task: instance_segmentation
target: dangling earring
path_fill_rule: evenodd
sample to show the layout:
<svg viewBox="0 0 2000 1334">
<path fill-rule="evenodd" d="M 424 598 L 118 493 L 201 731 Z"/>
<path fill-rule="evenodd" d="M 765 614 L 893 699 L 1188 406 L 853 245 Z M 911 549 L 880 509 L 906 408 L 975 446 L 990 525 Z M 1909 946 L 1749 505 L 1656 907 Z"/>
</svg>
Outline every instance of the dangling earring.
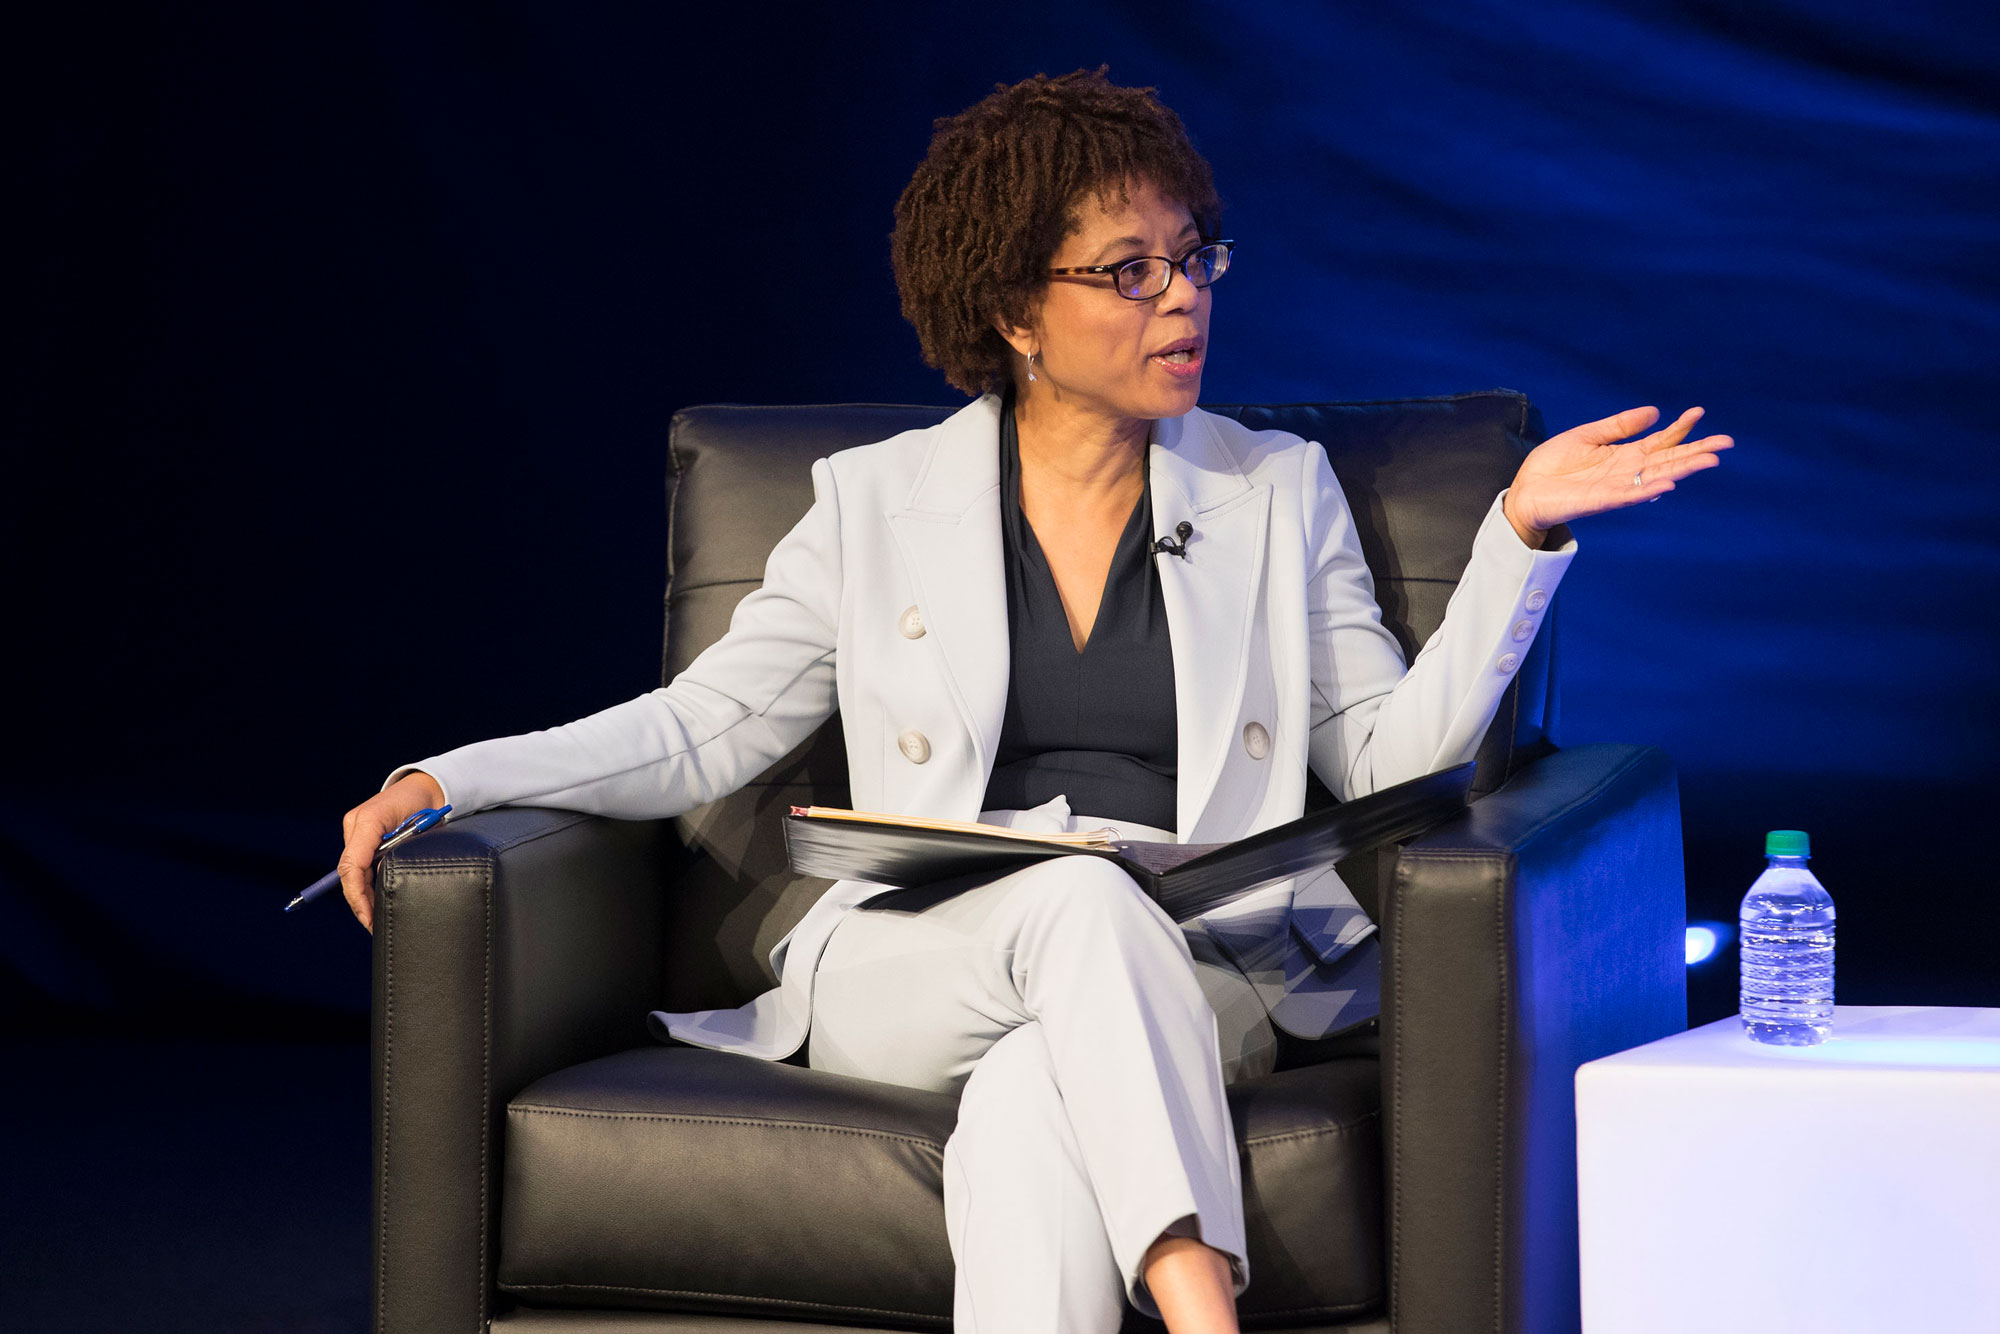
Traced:
<svg viewBox="0 0 2000 1334">
<path fill-rule="evenodd" d="M 1031 352 L 1027 358 L 1027 378 L 1029 382 L 1035 382 L 1037 378 L 1034 372 L 1034 360 L 1035 354 Z"/>
</svg>

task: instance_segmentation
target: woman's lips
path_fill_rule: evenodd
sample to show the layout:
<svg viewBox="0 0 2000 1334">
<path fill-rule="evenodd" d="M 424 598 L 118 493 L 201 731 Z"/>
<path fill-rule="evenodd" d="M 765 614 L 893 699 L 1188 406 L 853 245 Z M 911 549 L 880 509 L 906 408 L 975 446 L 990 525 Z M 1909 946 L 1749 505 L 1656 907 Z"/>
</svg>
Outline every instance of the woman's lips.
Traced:
<svg viewBox="0 0 2000 1334">
<path fill-rule="evenodd" d="M 1152 355 L 1149 360 L 1177 378 L 1194 378 L 1200 374 L 1204 359 L 1202 347 L 1192 347 Z"/>
</svg>

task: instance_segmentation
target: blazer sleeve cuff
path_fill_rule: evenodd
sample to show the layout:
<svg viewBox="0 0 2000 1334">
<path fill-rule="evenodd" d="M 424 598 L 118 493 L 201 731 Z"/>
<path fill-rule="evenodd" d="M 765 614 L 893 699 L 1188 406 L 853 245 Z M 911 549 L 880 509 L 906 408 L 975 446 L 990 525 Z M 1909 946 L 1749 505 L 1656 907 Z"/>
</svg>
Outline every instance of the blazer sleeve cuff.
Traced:
<svg viewBox="0 0 2000 1334">
<path fill-rule="evenodd" d="M 444 793 L 443 803 L 453 807 L 452 816 L 468 814 L 476 808 L 464 800 L 465 789 L 450 772 L 451 766 L 440 756 L 410 764 L 402 765 L 393 770 L 384 781 L 380 790 L 385 790 L 403 777 L 414 772 L 422 772 L 429 775 Z"/>
<path fill-rule="evenodd" d="M 1496 496 L 1475 538 L 1472 559 L 1517 574 L 1521 578 L 1545 581 L 1545 591 L 1551 593 L 1577 551 L 1576 537 L 1565 523 L 1549 530 L 1540 549 L 1531 549 L 1521 539 L 1504 513 L 1504 502 L 1508 491 L 1503 489 Z"/>
</svg>

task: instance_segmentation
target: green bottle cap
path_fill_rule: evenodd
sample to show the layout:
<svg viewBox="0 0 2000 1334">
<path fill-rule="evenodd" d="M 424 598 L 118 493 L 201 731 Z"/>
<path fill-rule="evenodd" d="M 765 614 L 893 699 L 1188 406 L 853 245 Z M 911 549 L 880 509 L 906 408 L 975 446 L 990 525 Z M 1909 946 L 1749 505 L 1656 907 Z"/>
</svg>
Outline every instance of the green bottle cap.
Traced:
<svg viewBox="0 0 2000 1334">
<path fill-rule="evenodd" d="M 1808 857 L 1810 853 L 1809 836 L 1805 831 L 1793 830 L 1774 830 L 1767 833 L 1765 851 L 1766 856 Z"/>
</svg>

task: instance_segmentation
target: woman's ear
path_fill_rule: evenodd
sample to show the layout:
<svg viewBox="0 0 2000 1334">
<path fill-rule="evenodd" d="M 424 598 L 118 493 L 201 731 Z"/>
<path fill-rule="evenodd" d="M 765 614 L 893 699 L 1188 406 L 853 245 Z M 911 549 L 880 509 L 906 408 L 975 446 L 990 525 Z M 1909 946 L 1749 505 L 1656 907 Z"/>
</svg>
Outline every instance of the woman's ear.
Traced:
<svg viewBox="0 0 2000 1334">
<path fill-rule="evenodd" d="M 1006 316 L 996 314 L 993 318 L 993 326 L 1005 341 L 1023 358 L 1040 351 L 1040 337 L 1033 329 L 1014 325 Z"/>
</svg>

